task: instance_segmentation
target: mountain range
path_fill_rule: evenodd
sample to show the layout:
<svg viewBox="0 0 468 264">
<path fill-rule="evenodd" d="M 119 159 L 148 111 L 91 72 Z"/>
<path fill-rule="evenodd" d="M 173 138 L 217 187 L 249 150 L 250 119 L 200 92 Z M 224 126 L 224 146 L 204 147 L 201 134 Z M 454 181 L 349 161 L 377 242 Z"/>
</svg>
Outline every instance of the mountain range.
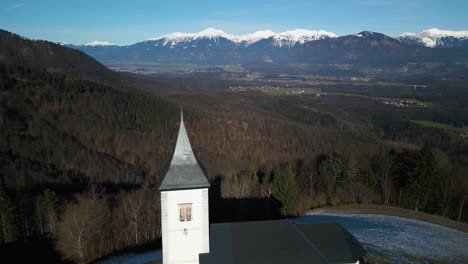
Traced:
<svg viewBox="0 0 468 264">
<path fill-rule="evenodd" d="M 442 30 L 435 28 L 427 30 L 418 33 L 403 33 L 399 38 L 400 41 L 407 44 L 418 45 L 434 48 L 457 48 L 468 49 L 468 31 L 454 31 Z"/>
<path fill-rule="evenodd" d="M 149 63 L 172 64 L 257 64 L 274 63 L 279 64 L 288 63 L 323 64 L 364 64 L 372 66 L 380 66 L 402 64 L 413 62 L 456 62 L 468 60 L 468 33 L 462 31 L 456 32 L 431 29 L 418 34 L 412 33 L 405 33 L 401 37 L 395 38 L 376 32 L 365 31 L 349 35 L 339 36 L 334 33 L 322 30 L 317 31 L 300 29 L 278 33 L 268 30 L 240 36 L 227 33 L 221 30 L 209 28 L 200 32 L 194 33 L 183 33 L 177 32 L 125 46 L 120 46 L 105 42 L 97 41 L 82 45 L 64 44 L 69 47 L 81 50 L 103 63 Z"/>
</svg>

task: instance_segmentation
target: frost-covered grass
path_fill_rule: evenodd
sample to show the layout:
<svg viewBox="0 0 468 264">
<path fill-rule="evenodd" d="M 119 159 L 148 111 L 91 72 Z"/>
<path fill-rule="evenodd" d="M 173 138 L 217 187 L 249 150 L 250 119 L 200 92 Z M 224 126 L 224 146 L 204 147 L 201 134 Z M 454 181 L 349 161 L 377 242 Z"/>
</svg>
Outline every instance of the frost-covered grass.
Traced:
<svg viewBox="0 0 468 264">
<path fill-rule="evenodd" d="M 161 260 L 162 256 L 161 250 L 153 250 L 155 251 L 150 251 L 142 253 L 136 253 L 126 254 L 110 257 L 106 259 L 95 263 L 98 264 L 147 264 L 160 263 L 162 262 L 158 262 Z"/>
<path fill-rule="evenodd" d="M 293 221 L 303 223 L 330 222 L 337 222 L 346 228 L 365 246 L 369 253 L 367 257 L 375 263 L 468 263 L 468 234 L 464 232 L 434 224 L 412 219 L 394 216 L 367 214 L 341 213 L 330 213 L 322 211 L 312 211 L 308 215 L 294 219 Z"/>
<path fill-rule="evenodd" d="M 406 218 L 418 220 L 431 223 L 440 225 L 462 231 L 468 233 L 468 224 L 463 222 L 458 222 L 454 220 L 444 217 L 437 215 L 429 214 L 412 210 L 391 206 L 380 205 L 372 204 L 348 204 L 346 205 L 339 205 L 339 206 L 323 208 L 314 210 L 314 212 L 339 213 L 371 214 L 387 215 L 398 216 Z"/>
</svg>

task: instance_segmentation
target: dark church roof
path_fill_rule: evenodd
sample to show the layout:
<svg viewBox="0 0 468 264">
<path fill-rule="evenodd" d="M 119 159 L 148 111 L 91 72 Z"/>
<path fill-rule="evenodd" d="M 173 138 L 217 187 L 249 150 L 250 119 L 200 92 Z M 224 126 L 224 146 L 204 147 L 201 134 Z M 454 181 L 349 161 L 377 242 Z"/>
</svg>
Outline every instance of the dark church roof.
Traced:
<svg viewBox="0 0 468 264">
<path fill-rule="evenodd" d="M 204 188 L 208 188 L 210 185 L 206 176 L 199 164 L 192 150 L 183 120 L 183 115 L 181 111 L 181 121 L 176 145 L 173 156 L 168 169 L 165 174 L 159 189 L 162 191 L 185 189 Z"/>
<path fill-rule="evenodd" d="M 365 250 L 355 238 L 346 230 L 338 224 L 331 223 L 298 224 L 285 220 L 246 222 L 220 224 L 211 224 L 210 229 L 210 253 L 200 254 L 200 264 L 217 264 L 221 263 L 228 264 L 304 264 L 353 263 L 366 254 Z"/>
</svg>

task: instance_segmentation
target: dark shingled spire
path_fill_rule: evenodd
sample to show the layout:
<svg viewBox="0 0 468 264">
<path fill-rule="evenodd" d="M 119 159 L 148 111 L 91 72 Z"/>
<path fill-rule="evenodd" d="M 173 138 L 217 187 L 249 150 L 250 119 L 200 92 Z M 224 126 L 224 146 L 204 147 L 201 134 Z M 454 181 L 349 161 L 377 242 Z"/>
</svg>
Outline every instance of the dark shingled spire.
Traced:
<svg viewBox="0 0 468 264">
<path fill-rule="evenodd" d="M 185 127 L 183 119 L 183 113 L 181 109 L 181 122 L 176 145 L 169 169 L 167 171 L 163 179 L 159 189 L 162 191 L 184 189 L 208 188 L 210 185 L 206 176 L 199 164 L 192 150 L 188 136 Z"/>
</svg>

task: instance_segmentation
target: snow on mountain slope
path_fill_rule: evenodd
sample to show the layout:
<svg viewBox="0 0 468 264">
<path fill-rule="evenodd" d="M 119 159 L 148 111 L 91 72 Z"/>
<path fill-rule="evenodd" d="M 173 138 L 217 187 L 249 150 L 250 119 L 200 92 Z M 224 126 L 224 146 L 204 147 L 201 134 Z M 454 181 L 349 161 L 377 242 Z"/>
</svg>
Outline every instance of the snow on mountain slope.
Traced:
<svg viewBox="0 0 468 264">
<path fill-rule="evenodd" d="M 204 30 L 196 33 L 186 33 L 176 32 L 159 37 L 150 39 L 147 41 L 162 41 L 162 46 L 169 45 L 173 46 L 175 45 L 184 42 L 202 39 L 215 39 L 223 38 L 238 44 L 242 43 L 247 46 L 264 39 L 273 38 L 275 45 L 281 46 L 293 46 L 297 43 L 305 44 L 305 42 L 327 38 L 339 37 L 334 33 L 322 30 L 317 31 L 313 30 L 298 29 L 277 34 L 271 30 L 257 31 L 253 33 L 239 36 L 240 35 L 229 34 L 221 30 L 210 28 Z"/>
<path fill-rule="evenodd" d="M 322 30 L 317 31 L 313 30 L 297 29 L 296 30 L 288 31 L 280 33 L 274 36 L 275 44 L 281 47 L 284 46 L 293 46 L 297 43 L 303 44 L 306 42 L 328 38 L 334 38 L 339 37 L 334 33 Z"/>
<path fill-rule="evenodd" d="M 86 46 L 111 46 L 115 44 L 113 44 L 108 42 L 102 41 L 92 41 L 94 42 L 90 42 L 83 45 Z"/>
<path fill-rule="evenodd" d="M 433 29 L 426 30 L 421 32 L 420 36 L 435 37 L 447 37 L 464 38 L 468 38 L 468 31 L 456 31 L 442 30 L 435 28 L 431 28 Z"/>
<path fill-rule="evenodd" d="M 418 36 L 418 34 L 414 33 L 407 32 L 402 34 L 399 36 L 402 37 L 414 38 Z"/>
<path fill-rule="evenodd" d="M 262 31 L 257 31 L 253 33 L 240 36 L 239 39 L 241 42 L 245 42 L 246 45 L 250 45 L 256 42 L 261 40 L 270 38 L 275 36 L 277 34 L 276 33 L 270 30 L 266 30 Z"/>
<path fill-rule="evenodd" d="M 369 31 L 364 31 L 360 32 L 356 34 L 353 35 L 359 37 L 361 38 L 372 37 L 376 36 L 381 35 L 380 33 Z"/>
<path fill-rule="evenodd" d="M 419 33 L 404 33 L 400 36 L 400 40 L 404 42 L 411 42 L 415 44 L 419 44 L 423 45 L 427 47 L 451 47 L 455 46 L 460 45 L 459 41 L 468 41 L 468 31 L 456 31 L 442 30 L 435 28 L 425 30 Z"/>
<path fill-rule="evenodd" d="M 239 36 L 231 34 L 226 33 L 223 31 L 212 28 L 208 28 L 204 30 L 196 33 L 186 33 L 176 32 L 165 35 L 157 38 L 149 39 L 150 40 L 163 40 L 163 45 L 171 44 L 171 46 L 177 44 L 181 42 L 191 41 L 201 39 L 213 39 L 224 38 L 230 40 L 234 42 L 239 42 Z"/>
</svg>

